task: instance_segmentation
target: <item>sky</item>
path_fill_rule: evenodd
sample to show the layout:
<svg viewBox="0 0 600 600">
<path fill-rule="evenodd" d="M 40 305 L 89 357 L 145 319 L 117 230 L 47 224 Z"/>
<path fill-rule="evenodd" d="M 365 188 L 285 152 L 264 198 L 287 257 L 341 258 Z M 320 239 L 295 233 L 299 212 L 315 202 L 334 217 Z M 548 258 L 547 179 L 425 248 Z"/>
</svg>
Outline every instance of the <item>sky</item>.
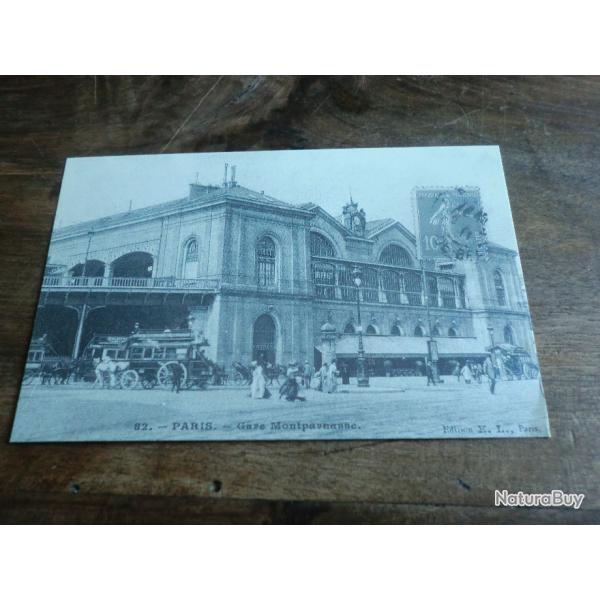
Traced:
<svg viewBox="0 0 600 600">
<path fill-rule="evenodd" d="M 338 216 L 351 196 L 366 212 L 367 220 L 394 218 L 414 232 L 411 193 L 415 186 L 479 186 L 483 205 L 489 216 L 487 229 L 489 240 L 516 250 L 517 246 L 499 148 L 495 146 L 351 149 L 231 152 L 71 158 L 66 164 L 55 223 L 56 228 L 120 212 L 181 198 L 187 195 L 189 184 L 195 182 L 218 185 L 222 183 L 225 163 L 236 165 L 238 184 L 290 203 L 314 202 L 334 216 Z"/>
</svg>

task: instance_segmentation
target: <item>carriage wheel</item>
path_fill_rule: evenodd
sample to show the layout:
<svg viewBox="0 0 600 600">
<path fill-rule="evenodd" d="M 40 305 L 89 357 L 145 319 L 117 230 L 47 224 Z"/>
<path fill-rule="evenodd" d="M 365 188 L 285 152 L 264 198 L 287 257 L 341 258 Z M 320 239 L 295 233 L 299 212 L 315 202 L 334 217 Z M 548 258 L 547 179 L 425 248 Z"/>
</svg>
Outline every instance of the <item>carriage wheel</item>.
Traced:
<svg viewBox="0 0 600 600">
<path fill-rule="evenodd" d="M 169 361 L 160 367 L 157 373 L 157 380 L 160 386 L 164 389 L 171 389 L 173 382 L 173 369 L 177 364 L 182 370 L 181 387 L 185 387 L 187 376 L 187 370 L 184 365 L 175 361 Z"/>
<path fill-rule="evenodd" d="M 120 380 L 121 387 L 125 389 L 132 389 L 136 387 L 139 381 L 139 374 L 135 370 L 129 369 L 122 373 Z"/>
</svg>

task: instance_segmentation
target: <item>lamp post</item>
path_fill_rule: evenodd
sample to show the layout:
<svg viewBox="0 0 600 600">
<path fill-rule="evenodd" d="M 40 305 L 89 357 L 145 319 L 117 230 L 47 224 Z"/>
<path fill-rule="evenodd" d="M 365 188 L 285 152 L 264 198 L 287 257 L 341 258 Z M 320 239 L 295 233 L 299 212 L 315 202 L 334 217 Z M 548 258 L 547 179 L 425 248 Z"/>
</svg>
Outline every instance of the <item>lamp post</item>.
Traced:
<svg viewBox="0 0 600 600">
<path fill-rule="evenodd" d="M 76 309 L 78 313 L 78 323 L 73 347 L 72 356 L 73 359 L 78 359 L 85 321 L 89 311 L 89 308 L 85 299 L 80 309 Z M 93 230 L 88 230 L 88 242 L 84 262 L 82 273 L 82 284 L 87 286 L 86 274 L 90 248 L 94 232 Z"/>
<path fill-rule="evenodd" d="M 424 303 L 426 308 L 427 321 L 429 336 L 427 343 L 428 358 L 427 359 L 431 367 L 432 378 L 435 384 L 442 383 L 438 369 L 438 357 L 439 359 L 437 343 L 433 336 L 431 314 L 429 300 L 429 290 L 425 270 L 425 264 L 423 259 L 421 259 L 421 277 Z"/>
<path fill-rule="evenodd" d="M 369 379 L 365 367 L 365 358 L 362 335 L 362 328 L 360 310 L 360 287 L 362 282 L 360 269 L 356 266 L 352 272 L 354 285 L 356 286 L 357 296 L 357 310 L 358 332 L 358 345 L 357 368 L 357 383 L 358 387 L 369 387 Z"/>
<path fill-rule="evenodd" d="M 491 362 L 495 369 L 496 365 L 496 362 L 494 348 L 494 328 L 491 326 L 487 327 L 490 336 L 491 348 L 490 347 Z"/>
<path fill-rule="evenodd" d="M 84 261 L 82 273 L 83 285 L 86 285 L 86 280 L 85 282 L 87 267 L 87 265 L 89 257 L 90 248 L 94 232 L 93 230 L 89 230 L 87 234 L 88 236 L 88 242 Z"/>
</svg>

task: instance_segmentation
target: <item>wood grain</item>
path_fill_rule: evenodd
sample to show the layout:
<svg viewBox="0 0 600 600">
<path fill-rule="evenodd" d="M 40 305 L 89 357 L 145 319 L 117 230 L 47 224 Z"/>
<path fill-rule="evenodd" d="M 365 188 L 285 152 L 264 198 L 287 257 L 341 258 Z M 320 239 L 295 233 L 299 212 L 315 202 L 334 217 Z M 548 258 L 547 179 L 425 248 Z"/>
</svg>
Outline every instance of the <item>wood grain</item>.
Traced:
<svg viewBox="0 0 600 600">
<path fill-rule="evenodd" d="M 0 333 L 0 522 L 237 522 L 241 523 L 424 522 L 600 522 L 599 364 L 600 186 L 600 79 L 557 77 L 498 78 L 380 77 L 74 77 L 0 78 Z M 438 145 L 497 144 L 501 147 L 539 351 L 553 437 L 549 440 L 479 440 L 265 443 L 69 444 L 8 445 L 9 435 L 65 158 L 69 156 L 262 149 Z M 556 489 L 587 494 L 581 511 L 493 509 L 494 489 L 542 492 Z"/>
</svg>

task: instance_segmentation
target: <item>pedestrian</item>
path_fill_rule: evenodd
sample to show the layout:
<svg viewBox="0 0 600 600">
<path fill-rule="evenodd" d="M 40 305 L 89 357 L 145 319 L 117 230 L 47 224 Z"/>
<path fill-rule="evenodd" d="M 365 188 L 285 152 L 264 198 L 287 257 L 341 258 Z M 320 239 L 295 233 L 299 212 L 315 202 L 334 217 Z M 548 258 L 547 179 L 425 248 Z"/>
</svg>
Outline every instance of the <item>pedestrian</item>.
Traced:
<svg viewBox="0 0 600 600">
<path fill-rule="evenodd" d="M 472 378 L 472 372 L 468 361 L 467 361 L 461 370 L 461 374 L 466 384 L 471 384 Z"/>
<path fill-rule="evenodd" d="M 326 361 L 321 367 L 318 373 L 319 378 L 318 391 L 326 391 L 328 383 L 328 374 L 329 366 Z"/>
<path fill-rule="evenodd" d="M 461 375 L 461 371 L 460 362 L 457 362 L 456 365 L 455 369 L 453 370 L 453 374 L 455 375 L 457 379 L 457 383 L 460 383 Z"/>
<path fill-rule="evenodd" d="M 482 384 L 482 368 L 481 364 L 477 363 L 475 363 L 473 367 L 474 377 L 474 378 L 478 384 Z"/>
<path fill-rule="evenodd" d="M 178 394 L 181 388 L 182 381 L 183 375 L 183 370 L 180 364 L 177 362 L 171 365 L 171 370 L 172 382 L 171 391 L 175 391 Z"/>
<path fill-rule="evenodd" d="M 297 378 L 299 370 L 295 362 L 289 363 L 286 375 L 286 380 L 279 389 L 280 400 L 284 395 L 287 401 L 294 401 L 297 399 L 304 402 L 306 398 L 298 395 L 299 387 Z"/>
<path fill-rule="evenodd" d="M 350 375 L 348 367 L 345 363 L 342 363 L 339 368 L 339 369 L 341 376 L 342 381 L 342 385 L 349 385 L 350 381 Z"/>
<path fill-rule="evenodd" d="M 264 375 L 263 368 L 257 361 L 253 361 L 251 365 L 253 369 L 252 373 L 251 394 L 252 399 L 262 399 L 265 397 L 266 387 L 266 380 Z"/>
<path fill-rule="evenodd" d="M 337 377 L 338 373 L 337 368 L 336 361 L 332 359 L 328 372 L 328 393 L 335 393 L 337 390 Z"/>
<path fill-rule="evenodd" d="M 304 366 L 303 379 L 304 387 L 308 390 L 311 386 L 312 378 L 314 375 L 314 366 L 310 365 L 308 361 L 305 361 Z"/>
<path fill-rule="evenodd" d="M 427 386 L 431 385 L 435 386 L 436 384 L 434 379 L 432 366 L 430 362 L 426 360 L 425 366 L 427 381 Z"/>
<path fill-rule="evenodd" d="M 495 394 L 496 381 L 497 377 L 496 369 L 492 362 L 490 354 L 485 359 L 483 368 L 485 373 L 488 378 L 490 390 L 491 394 Z"/>
</svg>

